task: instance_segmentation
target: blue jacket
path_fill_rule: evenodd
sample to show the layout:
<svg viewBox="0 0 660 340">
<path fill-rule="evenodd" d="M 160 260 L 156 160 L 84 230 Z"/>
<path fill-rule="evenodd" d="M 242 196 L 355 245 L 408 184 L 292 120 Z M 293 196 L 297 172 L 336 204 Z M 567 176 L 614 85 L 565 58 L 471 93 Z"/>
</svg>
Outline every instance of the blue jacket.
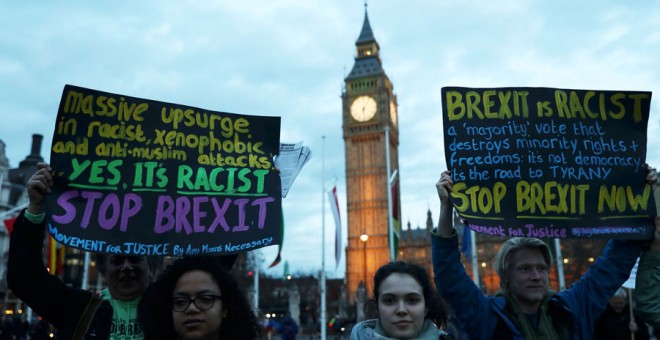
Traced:
<svg viewBox="0 0 660 340">
<path fill-rule="evenodd" d="M 592 329 L 594 322 L 607 306 L 607 301 L 628 278 L 642 249 L 642 242 L 636 241 L 610 240 L 601 255 L 582 278 L 568 289 L 554 295 L 549 301 L 554 319 L 565 319 L 572 339 L 591 339 Z M 452 307 L 463 329 L 468 332 L 470 339 L 491 340 L 495 338 L 496 328 L 504 326 L 509 330 L 513 339 L 523 339 L 522 333 L 504 310 L 505 298 L 485 296 L 469 277 L 460 261 L 459 247 L 455 231 L 453 237 L 442 237 L 432 232 L 432 255 L 435 285 L 443 297 Z"/>
</svg>

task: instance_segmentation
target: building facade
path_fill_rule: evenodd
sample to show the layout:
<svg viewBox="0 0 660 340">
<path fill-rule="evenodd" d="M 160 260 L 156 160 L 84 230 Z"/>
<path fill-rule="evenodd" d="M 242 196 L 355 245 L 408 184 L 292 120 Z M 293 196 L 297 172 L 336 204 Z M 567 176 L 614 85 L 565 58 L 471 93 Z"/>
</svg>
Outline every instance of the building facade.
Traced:
<svg viewBox="0 0 660 340">
<path fill-rule="evenodd" d="M 2 312 L 10 314 L 23 312 L 22 303 L 9 291 L 6 279 L 6 267 L 8 255 L 9 243 L 9 234 L 11 227 L 11 220 L 18 215 L 21 210 L 27 206 L 27 200 L 26 185 L 28 180 L 36 170 L 36 163 L 45 161 L 41 155 L 41 145 L 43 140 L 43 136 L 36 134 L 32 136 L 31 152 L 24 160 L 20 162 L 18 168 L 10 168 L 9 160 L 6 155 L 6 144 L 0 139 L 0 224 L 0 267 L 0 296 L 2 299 Z"/>
</svg>

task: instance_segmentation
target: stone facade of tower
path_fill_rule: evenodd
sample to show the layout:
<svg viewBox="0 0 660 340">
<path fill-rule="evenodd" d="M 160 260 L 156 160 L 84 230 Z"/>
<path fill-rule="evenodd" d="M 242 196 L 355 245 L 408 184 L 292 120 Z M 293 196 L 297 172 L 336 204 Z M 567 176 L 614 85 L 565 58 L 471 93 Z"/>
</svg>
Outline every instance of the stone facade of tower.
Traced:
<svg viewBox="0 0 660 340">
<path fill-rule="evenodd" d="M 347 294 L 349 302 L 354 303 L 360 282 L 365 282 L 367 294 L 371 295 L 373 291 L 373 277 L 377 268 L 391 260 L 388 227 L 389 216 L 388 209 L 390 201 L 387 194 L 390 189 L 389 179 L 394 172 L 398 170 L 398 153 L 397 100 L 392 84 L 383 69 L 379 54 L 379 46 L 374 37 L 366 11 L 361 33 L 356 42 L 356 54 L 354 66 L 345 79 L 345 88 L 342 94 L 342 106 L 343 136 L 345 141 L 347 205 L 348 241 L 346 250 L 347 268 L 346 274 Z M 399 212 L 398 184 L 396 180 L 391 205 Z"/>
</svg>

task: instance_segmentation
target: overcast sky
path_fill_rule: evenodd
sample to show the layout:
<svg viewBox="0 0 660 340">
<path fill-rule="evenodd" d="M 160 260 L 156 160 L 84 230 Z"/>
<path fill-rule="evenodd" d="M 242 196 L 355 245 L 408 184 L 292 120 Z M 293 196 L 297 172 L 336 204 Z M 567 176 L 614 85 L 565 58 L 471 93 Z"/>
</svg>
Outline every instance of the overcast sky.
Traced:
<svg viewBox="0 0 660 340">
<path fill-rule="evenodd" d="M 346 226 L 344 151 L 341 126 L 341 91 L 343 80 L 353 66 L 356 42 L 364 19 L 364 1 L 355 0 L 246 0 L 238 1 L 93 1 L 43 2 L 13 1 L 0 4 L 0 115 L 0 139 L 5 142 L 11 167 L 15 167 L 29 153 L 32 133 L 45 135 L 42 152 L 48 161 L 59 98 L 65 84 L 218 111 L 282 117 L 281 141 L 288 142 L 304 141 L 315 153 L 284 201 L 285 236 L 282 257 L 289 262 L 291 272 L 320 270 L 321 264 L 321 204 L 323 167 L 327 182 L 336 176 L 344 230 Z M 399 102 L 401 203 L 403 222 L 423 227 L 429 207 L 436 222 L 439 208 L 434 185 L 445 166 L 444 162 L 440 88 L 444 86 L 488 87 L 529 86 L 603 90 L 660 91 L 660 4 L 654 1 L 632 2 L 584 0 L 576 1 L 370 0 L 367 13 L 376 39 L 380 45 L 383 66 L 393 84 Z M 654 93 L 648 131 L 648 163 L 660 166 L 660 118 L 658 96 Z M 345 262 L 335 270 L 333 250 L 333 220 L 326 207 L 326 268 L 330 277 L 344 276 Z M 265 263 L 271 263 L 276 253 L 276 247 L 261 249 Z M 279 265 L 268 273 L 280 274 L 283 266 Z"/>
</svg>

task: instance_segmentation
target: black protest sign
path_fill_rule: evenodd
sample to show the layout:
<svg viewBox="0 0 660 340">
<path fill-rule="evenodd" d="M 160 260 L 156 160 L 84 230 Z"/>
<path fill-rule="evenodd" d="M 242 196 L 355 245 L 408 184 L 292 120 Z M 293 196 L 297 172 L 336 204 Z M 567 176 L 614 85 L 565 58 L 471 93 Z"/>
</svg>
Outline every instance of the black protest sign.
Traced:
<svg viewBox="0 0 660 340">
<path fill-rule="evenodd" d="M 221 255 L 243 252 L 281 242 L 281 181 L 272 161 L 279 149 L 280 118 L 232 114 L 103 92 L 67 85 L 64 89 L 58 112 L 51 153 L 51 164 L 55 178 L 53 192 L 47 196 L 47 218 L 50 234 L 61 244 L 88 251 L 127 254 L 173 256 L 199 254 Z"/>
<path fill-rule="evenodd" d="M 653 234 L 656 211 L 651 186 L 645 182 L 646 136 L 651 97 L 651 92 L 601 91 L 543 88 L 474 88 L 444 87 L 442 93 L 446 161 L 454 182 L 450 200 L 471 230 L 489 235 L 567 238 L 605 237 L 612 238 L 647 239 Z"/>
</svg>

